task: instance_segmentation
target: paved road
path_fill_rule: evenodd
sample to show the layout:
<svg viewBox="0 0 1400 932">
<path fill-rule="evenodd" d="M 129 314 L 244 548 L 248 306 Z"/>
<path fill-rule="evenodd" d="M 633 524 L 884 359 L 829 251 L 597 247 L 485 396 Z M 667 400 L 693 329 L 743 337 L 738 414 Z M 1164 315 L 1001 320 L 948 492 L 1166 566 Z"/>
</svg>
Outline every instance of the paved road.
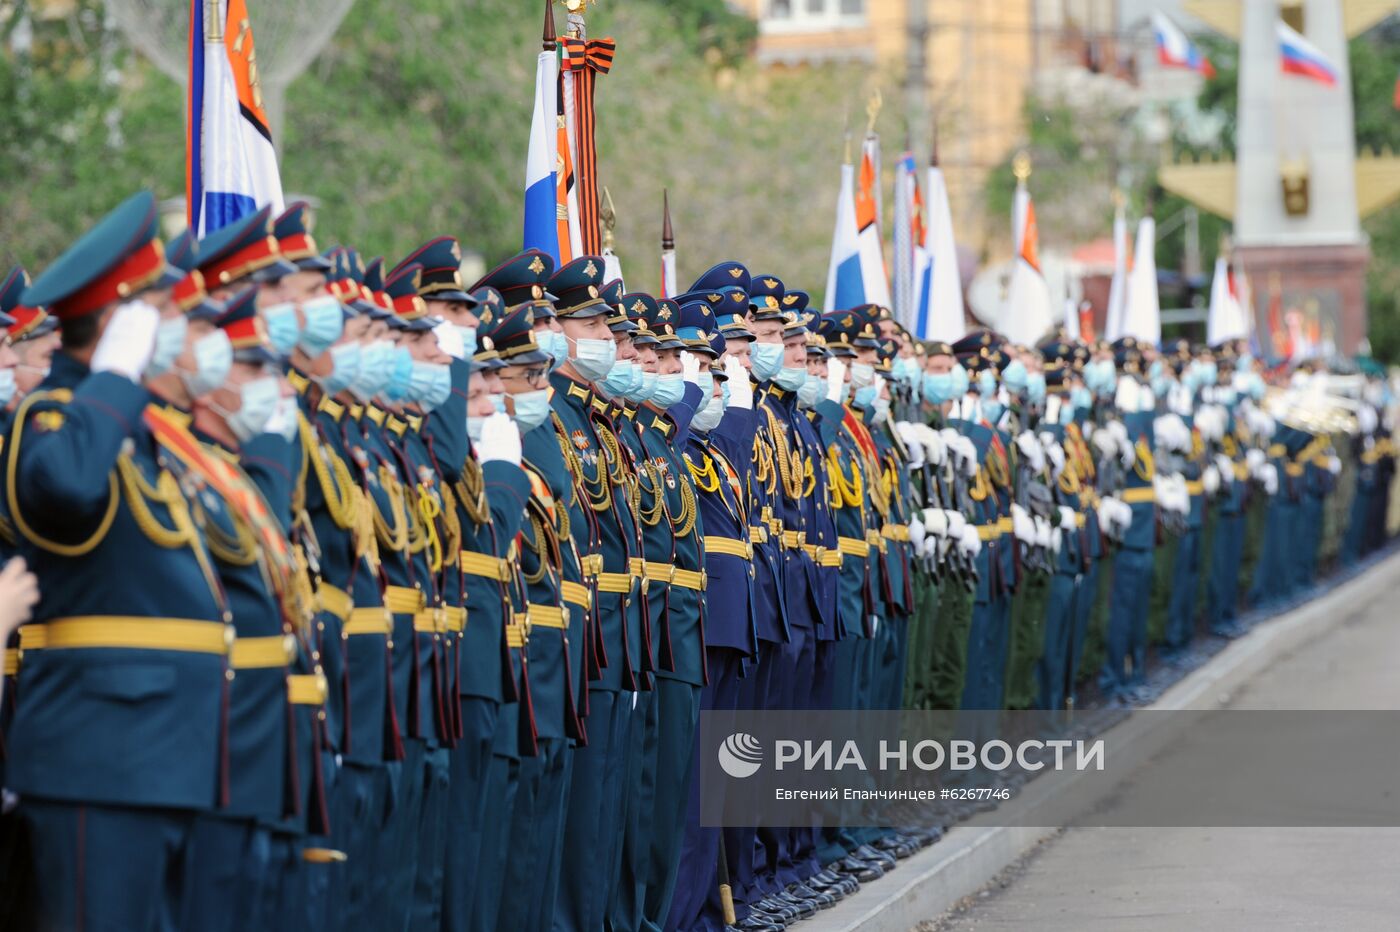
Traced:
<svg viewBox="0 0 1400 932">
<path fill-rule="evenodd" d="M 1208 828 L 1178 829 L 1079 828 L 1054 836 L 961 908 L 919 925 L 920 932 L 1019 929 L 1041 932 L 1179 932 L 1183 930 L 1388 930 L 1400 930 L 1400 829 Z M 1231 697 L 1229 707 L 1247 709 L 1400 709 L 1400 620 L 1394 591 L 1355 607 L 1353 615 L 1327 636 L 1282 659 Z M 1133 784 L 1126 787 L 1122 805 L 1132 805 Z"/>
</svg>

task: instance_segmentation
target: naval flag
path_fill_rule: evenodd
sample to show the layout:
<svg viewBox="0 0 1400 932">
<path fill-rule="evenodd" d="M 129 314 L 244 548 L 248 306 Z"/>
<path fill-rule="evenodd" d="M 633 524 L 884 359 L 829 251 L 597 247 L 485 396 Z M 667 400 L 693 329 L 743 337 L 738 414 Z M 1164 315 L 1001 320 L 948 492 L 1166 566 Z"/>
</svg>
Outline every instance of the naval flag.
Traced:
<svg viewBox="0 0 1400 932">
<path fill-rule="evenodd" d="M 189 88 L 187 122 L 187 216 L 191 229 L 201 237 L 268 204 L 275 216 L 285 209 L 279 171 L 259 83 L 251 24 L 245 0 L 190 0 L 189 57 Z"/>
</svg>

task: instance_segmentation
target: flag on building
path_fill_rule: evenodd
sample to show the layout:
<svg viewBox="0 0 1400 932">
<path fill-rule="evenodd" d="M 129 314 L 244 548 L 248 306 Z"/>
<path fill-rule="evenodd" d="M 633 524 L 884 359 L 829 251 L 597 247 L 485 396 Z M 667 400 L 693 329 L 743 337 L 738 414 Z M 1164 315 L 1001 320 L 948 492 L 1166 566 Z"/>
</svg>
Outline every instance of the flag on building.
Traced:
<svg viewBox="0 0 1400 932">
<path fill-rule="evenodd" d="M 557 264 L 560 260 L 559 187 L 556 171 L 557 161 L 559 91 L 558 86 L 558 59 L 554 41 L 552 12 L 547 10 L 543 48 L 537 59 L 535 90 L 525 174 L 524 212 L 522 245 L 524 250 L 537 249 L 550 255 Z"/>
<path fill-rule="evenodd" d="M 1054 316 L 1049 289 L 1040 267 L 1037 224 L 1033 202 L 1025 183 L 1025 177 L 1019 177 L 1013 207 L 1013 228 L 1016 250 L 1007 297 L 998 328 L 1011 342 L 1033 346 L 1054 326 Z"/>
<path fill-rule="evenodd" d="M 1142 343 L 1158 346 L 1161 341 L 1160 309 L 1155 261 L 1155 223 L 1151 215 L 1140 219 L 1132 269 L 1128 278 L 1121 337 L 1132 336 Z"/>
<path fill-rule="evenodd" d="M 879 174 L 880 150 L 878 135 L 869 133 L 862 146 L 859 182 L 855 195 L 855 204 L 861 272 L 864 291 L 863 302 L 889 307 L 891 303 L 890 287 L 884 261 L 881 234 L 881 191 Z"/>
<path fill-rule="evenodd" d="M 1208 77 L 1214 77 L 1216 71 L 1208 59 L 1186 35 L 1183 31 L 1162 13 L 1155 11 L 1150 15 L 1159 64 L 1166 67 L 1181 68 L 1193 71 Z"/>
<path fill-rule="evenodd" d="M 918 289 L 915 323 L 910 330 L 921 339 L 954 342 L 964 336 L 966 328 L 963 297 L 946 182 L 935 156 L 934 163 L 927 169 L 926 188 L 927 219 L 924 225 L 925 234 L 915 273 Z"/>
<path fill-rule="evenodd" d="M 1332 61 L 1296 31 L 1280 20 L 1275 24 L 1280 50 L 1281 73 L 1303 77 L 1328 86 L 1336 86 L 1338 78 L 1338 69 Z"/>
<path fill-rule="evenodd" d="M 187 217 L 191 228 L 201 237 L 268 204 L 276 216 L 284 207 L 278 162 L 258 81 L 252 28 L 245 0 L 190 0 L 188 113 L 187 118 Z"/>
</svg>

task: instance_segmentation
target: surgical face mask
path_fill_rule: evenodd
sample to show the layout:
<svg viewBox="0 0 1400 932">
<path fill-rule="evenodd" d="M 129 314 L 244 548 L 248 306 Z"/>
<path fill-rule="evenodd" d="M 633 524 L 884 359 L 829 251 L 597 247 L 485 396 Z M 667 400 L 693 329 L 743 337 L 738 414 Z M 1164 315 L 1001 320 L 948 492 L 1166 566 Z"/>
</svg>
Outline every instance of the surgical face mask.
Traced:
<svg viewBox="0 0 1400 932">
<path fill-rule="evenodd" d="M 844 406 L 850 398 L 851 392 L 851 387 L 850 383 L 843 383 L 840 388 L 837 400 L 838 403 Z"/>
<path fill-rule="evenodd" d="M 655 373 L 648 373 L 638 367 L 635 371 L 637 376 L 627 394 L 628 399 L 637 403 L 641 403 L 650 400 L 654 394 L 659 376 Z"/>
<path fill-rule="evenodd" d="M 1002 381 L 1009 391 L 1016 395 L 1022 392 L 1027 388 L 1028 373 L 1024 364 L 1019 359 L 1011 361 L 1002 372 Z"/>
<path fill-rule="evenodd" d="M 713 375 L 707 371 L 703 371 L 699 374 L 697 383 L 702 393 L 703 404 L 708 404 L 713 397 L 714 381 Z"/>
<path fill-rule="evenodd" d="M 996 401 L 984 401 L 982 405 L 983 418 L 990 424 L 995 426 L 1000 419 L 1005 409 L 1003 403 Z"/>
<path fill-rule="evenodd" d="M 1163 376 L 1163 365 L 1161 360 L 1159 359 L 1153 361 L 1149 367 L 1148 373 L 1149 381 L 1154 381 Z"/>
<path fill-rule="evenodd" d="M 1202 385 L 1215 385 L 1218 379 L 1218 369 L 1217 364 L 1213 363 L 1202 363 L 1200 369 L 1200 377 Z"/>
<path fill-rule="evenodd" d="M 665 409 L 680 401 L 684 394 L 684 382 L 681 372 L 659 376 L 651 403 L 661 408 Z"/>
<path fill-rule="evenodd" d="M 605 378 L 610 373 L 616 360 L 617 344 L 611 339 L 597 339 L 583 338 L 575 341 L 575 354 L 572 358 L 573 365 L 582 377 L 591 382 L 597 382 Z"/>
<path fill-rule="evenodd" d="M 228 377 L 233 361 L 233 350 L 227 334 L 222 330 L 215 330 L 196 341 L 192 348 L 196 367 L 193 372 L 183 371 L 179 373 L 186 387 L 192 396 L 199 397 L 207 394 L 222 385 Z"/>
<path fill-rule="evenodd" d="M 1068 425 L 1072 423 L 1075 415 L 1075 406 L 1071 403 L 1066 403 L 1060 408 L 1058 420 L 1060 425 Z"/>
<path fill-rule="evenodd" d="M 314 358 L 325 352 L 339 339 L 343 331 L 344 316 L 340 303 L 333 297 L 326 295 L 303 302 L 302 309 L 305 320 L 304 328 L 297 343 L 298 347 L 309 357 Z"/>
<path fill-rule="evenodd" d="M 430 411 L 442 405 L 451 394 L 451 380 L 449 368 L 446 364 L 430 363 L 415 361 L 412 364 L 408 397 Z"/>
<path fill-rule="evenodd" d="M 165 373 L 173 366 L 176 359 L 183 351 L 188 329 L 188 319 L 181 315 L 176 317 L 162 320 L 156 329 L 154 351 L 146 370 L 148 375 L 155 376 Z"/>
<path fill-rule="evenodd" d="M 900 357 L 895 359 L 892 368 L 892 373 L 895 379 L 906 385 L 914 385 L 919 371 L 913 359 Z"/>
<path fill-rule="evenodd" d="M 1116 389 L 1117 379 L 1113 361 L 1104 359 L 1091 362 L 1085 369 L 1085 381 L 1090 384 L 1091 389 L 1097 393 L 1104 396 L 1112 395 Z"/>
<path fill-rule="evenodd" d="M 394 402 L 402 401 L 408 398 L 411 382 L 413 366 L 413 360 L 408 350 L 402 347 L 394 347 L 393 352 L 393 357 L 388 380 L 383 390 L 387 400 Z"/>
<path fill-rule="evenodd" d="M 949 400 L 959 398 L 966 394 L 969 388 L 969 376 L 966 369 L 958 363 L 953 368 L 950 373 L 952 380 L 952 392 Z"/>
<path fill-rule="evenodd" d="M 925 373 L 922 378 L 922 389 L 923 399 L 930 404 L 940 405 L 953 399 L 953 372 L 944 373 Z"/>
<path fill-rule="evenodd" d="M 1261 401 L 1266 392 L 1266 386 L 1261 376 L 1257 373 L 1250 373 L 1250 386 L 1248 390 L 1249 396 L 1256 402 Z"/>
<path fill-rule="evenodd" d="M 321 387 L 329 394 L 334 395 L 348 388 L 354 383 L 360 372 L 362 353 L 360 343 L 344 343 L 334 346 L 330 351 L 332 366 L 332 372 L 320 380 Z"/>
<path fill-rule="evenodd" d="M 486 418 L 468 415 L 467 420 L 467 432 L 470 440 L 475 443 L 479 443 L 481 439 L 484 422 Z"/>
<path fill-rule="evenodd" d="M 850 365 L 850 370 L 851 384 L 858 389 L 872 384 L 874 380 L 874 369 L 872 365 L 864 363 L 855 362 Z"/>
<path fill-rule="evenodd" d="M 992 371 L 988 370 L 982 370 L 978 376 L 978 390 L 983 399 L 988 399 L 995 395 L 997 388 L 997 382 L 996 377 Z"/>
<path fill-rule="evenodd" d="M 527 432 L 544 423 L 550 412 L 550 389 L 539 389 L 512 395 L 515 420 L 521 432 Z"/>
<path fill-rule="evenodd" d="M 799 404 L 807 408 L 815 407 L 826 392 L 826 378 L 810 375 L 797 390 Z"/>
<path fill-rule="evenodd" d="M 283 303 L 266 308 L 260 312 L 266 326 L 270 340 L 278 354 L 285 356 L 289 355 L 301 337 L 295 306 L 290 303 Z"/>
<path fill-rule="evenodd" d="M 1028 373 L 1026 391 L 1027 397 L 1031 403 L 1039 405 L 1044 403 L 1046 395 L 1046 381 L 1043 373 Z"/>
<path fill-rule="evenodd" d="M 566 336 L 562 331 L 544 330 L 538 330 L 536 334 L 537 343 L 541 349 L 552 357 L 555 365 L 564 361 L 568 355 L 568 345 Z"/>
<path fill-rule="evenodd" d="M 760 381 L 772 380 L 782 369 L 785 350 L 783 345 L 779 343 L 755 343 L 751 345 L 750 356 L 753 377 Z"/>
<path fill-rule="evenodd" d="M 807 373 L 805 368 L 784 366 L 779 371 L 772 380 L 781 388 L 787 391 L 797 391 L 807 379 Z"/>
<path fill-rule="evenodd" d="M 454 325 L 462 339 L 464 350 L 464 358 L 469 358 L 476 352 L 477 346 L 477 328 L 458 325 Z"/>
<path fill-rule="evenodd" d="M 383 340 L 378 340 L 361 347 L 359 369 L 350 387 L 365 400 L 371 398 L 385 390 L 391 376 L 396 357 L 393 344 Z"/>
<path fill-rule="evenodd" d="M 0 406 L 7 405 L 14 397 L 17 389 L 15 372 L 14 368 L 7 368 L 0 371 Z"/>
<path fill-rule="evenodd" d="M 491 393 L 489 397 L 497 413 L 506 413 L 505 397 L 504 393 Z"/>
<path fill-rule="evenodd" d="M 1083 386 L 1075 386 L 1070 393 L 1071 404 L 1076 411 L 1088 412 L 1092 407 L 1092 395 L 1088 388 Z"/>
<path fill-rule="evenodd" d="M 712 397 L 707 404 L 696 412 L 691 422 L 691 429 L 702 432 L 708 432 L 714 429 L 721 421 L 725 412 L 725 406 L 723 397 L 717 399 Z"/>
<path fill-rule="evenodd" d="M 1217 402 L 1226 407 L 1232 407 L 1238 402 L 1238 391 L 1233 387 L 1226 387 L 1218 390 L 1217 397 Z"/>
<path fill-rule="evenodd" d="M 1171 381 L 1163 375 L 1159 374 L 1151 378 L 1151 387 L 1155 396 L 1159 398 L 1164 397 L 1167 393 L 1171 386 Z"/>
<path fill-rule="evenodd" d="M 599 387 L 610 396 L 615 398 L 622 396 L 633 386 L 635 377 L 636 367 L 632 360 L 616 360 L 606 378 Z"/>
<path fill-rule="evenodd" d="M 280 387 L 277 379 L 269 376 L 264 376 L 245 383 L 240 387 L 241 407 L 236 412 L 222 412 L 227 425 L 240 442 L 247 442 L 265 430 L 280 401 Z"/>
<path fill-rule="evenodd" d="M 876 398 L 873 403 L 874 420 L 878 423 L 883 421 L 888 417 L 890 406 L 890 399 L 886 398 Z"/>
<path fill-rule="evenodd" d="M 859 408 L 866 409 L 872 408 L 877 396 L 877 388 L 872 385 L 868 385 L 857 388 L 854 398 L 854 405 Z"/>
</svg>

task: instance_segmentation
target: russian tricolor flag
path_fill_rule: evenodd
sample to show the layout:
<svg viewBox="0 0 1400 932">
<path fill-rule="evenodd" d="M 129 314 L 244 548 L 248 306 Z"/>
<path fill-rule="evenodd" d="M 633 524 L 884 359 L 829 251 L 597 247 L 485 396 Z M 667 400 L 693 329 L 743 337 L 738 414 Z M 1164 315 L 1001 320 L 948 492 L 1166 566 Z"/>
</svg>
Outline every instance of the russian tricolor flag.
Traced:
<svg viewBox="0 0 1400 932">
<path fill-rule="evenodd" d="M 1162 13 L 1154 11 L 1151 16 L 1151 20 L 1158 56 L 1159 63 L 1164 66 L 1189 69 L 1209 77 L 1215 76 L 1215 70 L 1210 62 L 1189 39 L 1184 32 Z"/>
<path fill-rule="evenodd" d="M 560 255 L 558 212 L 559 205 L 556 167 L 558 136 L 558 60 L 555 50 L 539 52 L 534 103 L 526 166 L 523 232 L 523 250 L 537 249 L 548 254 L 558 262 Z"/>
<path fill-rule="evenodd" d="M 190 0 L 189 59 L 189 92 L 187 122 L 187 213 L 190 227 L 201 237 L 270 203 L 276 216 L 284 207 L 280 173 L 257 78 L 252 30 L 245 0 Z"/>
<path fill-rule="evenodd" d="M 854 192 L 854 167 L 848 163 L 841 165 L 841 181 L 837 199 L 835 227 L 823 308 L 824 312 L 855 307 L 865 303 L 865 288 L 862 275 Z"/>
<path fill-rule="evenodd" d="M 1278 21 L 1275 25 L 1280 48 L 1281 71 L 1285 74 L 1292 74 L 1313 80 L 1330 87 L 1337 85 L 1338 75 L 1336 66 L 1319 50 L 1284 22 Z"/>
</svg>

